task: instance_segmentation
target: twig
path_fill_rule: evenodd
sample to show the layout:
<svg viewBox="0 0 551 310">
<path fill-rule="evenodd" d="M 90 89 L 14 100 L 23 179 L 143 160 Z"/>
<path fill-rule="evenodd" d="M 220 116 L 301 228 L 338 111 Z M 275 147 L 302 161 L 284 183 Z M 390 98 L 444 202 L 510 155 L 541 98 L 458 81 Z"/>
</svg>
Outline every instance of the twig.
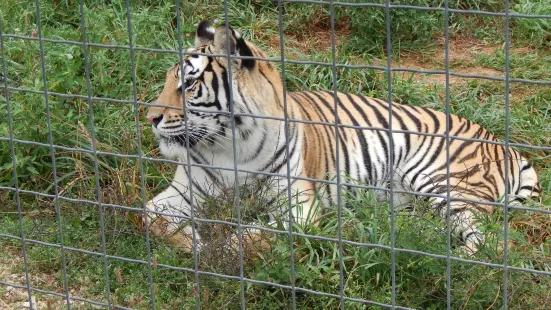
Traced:
<svg viewBox="0 0 551 310">
<path fill-rule="evenodd" d="M 495 271 L 493 272 L 491 272 L 483 277 L 482 277 L 470 287 L 467 291 L 467 298 L 463 304 L 461 308 L 461 310 L 465 309 L 472 295 L 472 293 L 471 293 L 480 283 L 482 281 L 488 278 L 496 273 Z"/>
<path fill-rule="evenodd" d="M 80 176 L 70 181 L 58 194 L 60 196 L 69 188 L 76 182 L 84 178 Z"/>
<path fill-rule="evenodd" d="M 2 304 L 6 306 L 6 307 L 10 306 L 0 298 L 1 305 Z"/>
<path fill-rule="evenodd" d="M 492 309 L 492 308 L 496 302 L 499 296 L 499 294 L 501 290 L 501 286 L 498 286 L 497 294 L 496 295 L 495 299 L 494 299 L 492 304 L 487 308 L 487 310 Z"/>
</svg>

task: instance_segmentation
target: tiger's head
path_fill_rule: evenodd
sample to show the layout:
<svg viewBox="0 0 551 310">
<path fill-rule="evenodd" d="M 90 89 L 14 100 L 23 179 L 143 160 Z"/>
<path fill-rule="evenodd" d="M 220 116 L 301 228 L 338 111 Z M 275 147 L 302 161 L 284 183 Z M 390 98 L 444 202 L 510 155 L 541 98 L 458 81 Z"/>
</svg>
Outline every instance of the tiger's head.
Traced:
<svg viewBox="0 0 551 310">
<path fill-rule="evenodd" d="M 201 21 L 196 31 L 195 46 L 186 51 L 193 54 L 184 56 L 182 65 L 178 62 L 167 72 L 165 85 L 155 104 L 164 106 L 150 106 L 146 118 L 152 125 L 153 132 L 159 141 L 161 151 L 166 157 L 177 158 L 183 155 L 186 148 L 207 148 L 214 151 L 218 150 L 222 151 L 231 146 L 232 136 L 232 123 L 231 112 L 256 115 L 283 116 L 282 105 L 282 82 L 277 68 L 267 61 L 243 58 L 232 58 L 228 62 L 228 55 L 265 58 L 266 54 L 250 42 L 243 39 L 237 31 L 223 26 L 213 28 L 209 21 Z M 254 130 L 257 125 L 258 119 L 246 116 L 235 116 L 236 138 L 238 143 Z M 233 100 L 230 102 L 230 87 Z M 229 73 L 231 67 L 231 77 Z"/>
</svg>

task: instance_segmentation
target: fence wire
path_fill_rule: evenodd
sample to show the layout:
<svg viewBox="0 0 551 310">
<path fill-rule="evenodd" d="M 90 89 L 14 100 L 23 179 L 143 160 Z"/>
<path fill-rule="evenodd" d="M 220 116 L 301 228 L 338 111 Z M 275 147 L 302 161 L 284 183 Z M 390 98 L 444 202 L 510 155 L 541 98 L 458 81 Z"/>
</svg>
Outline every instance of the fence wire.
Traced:
<svg viewBox="0 0 551 310">
<path fill-rule="evenodd" d="M 237 228 L 239 247 L 239 276 L 234 276 L 200 270 L 198 266 L 198 251 L 194 234 L 193 268 L 179 267 L 158 263 L 158 267 L 194 274 L 197 309 L 201 309 L 200 274 L 239 281 L 241 308 L 247 308 L 245 297 L 246 284 L 266 285 L 291 291 L 292 297 L 292 309 L 297 309 L 296 296 L 297 292 L 340 299 L 340 309 L 345 309 L 345 301 L 396 309 L 409 309 L 396 304 L 396 264 L 395 257 L 397 253 L 406 253 L 446 260 L 446 288 L 447 308 L 451 310 L 452 302 L 451 262 L 459 262 L 495 268 L 503 270 L 503 306 L 507 308 L 508 271 L 516 271 L 551 276 L 551 272 L 508 265 L 508 224 L 509 211 L 516 209 L 551 214 L 551 211 L 521 206 L 509 206 L 506 189 L 504 202 L 482 202 L 486 204 L 503 208 L 504 250 L 503 264 L 492 263 L 451 256 L 450 205 L 450 166 L 446 167 L 447 191 L 444 195 L 394 189 L 391 183 L 388 188 L 348 183 L 337 174 L 335 180 L 323 180 L 291 176 L 290 160 L 287 160 L 287 171 L 285 175 L 237 168 L 235 116 L 243 116 L 283 121 L 285 125 L 286 158 L 289 159 L 289 124 L 298 123 L 331 126 L 335 128 L 336 164 L 339 172 L 339 129 L 349 128 L 365 130 L 378 130 L 388 132 L 390 153 L 393 149 L 392 133 L 404 133 L 445 138 L 447 163 L 450 159 L 450 139 L 501 145 L 505 146 L 505 158 L 508 158 L 509 147 L 520 147 L 543 151 L 551 151 L 551 147 L 509 142 L 510 124 L 510 98 L 509 93 L 510 83 L 522 83 L 540 85 L 551 85 L 551 81 L 510 78 L 510 18 L 530 18 L 551 19 L 551 15 L 530 15 L 510 12 L 510 2 L 505 0 L 505 12 L 456 9 L 450 8 L 447 0 L 443 2 L 444 7 L 428 7 L 394 4 L 387 0 L 383 3 L 352 3 L 331 1 L 285 0 L 278 1 L 278 14 L 280 58 L 266 58 L 238 56 L 229 53 L 215 56 L 227 57 L 229 63 L 234 59 L 252 59 L 279 63 L 281 67 L 281 78 L 283 83 L 284 117 L 280 118 L 234 112 L 219 112 L 231 116 L 232 124 L 233 169 L 217 166 L 192 163 L 187 152 L 187 168 L 190 186 L 191 216 L 180 216 L 146 209 L 144 162 L 183 164 L 174 160 L 154 158 L 142 154 L 139 107 L 166 106 L 139 101 L 137 96 L 135 53 L 139 51 L 176 54 L 183 71 L 183 57 L 190 54 L 185 52 L 182 35 L 182 23 L 191 23 L 187 20 L 181 20 L 180 3 L 176 1 L 175 10 L 177 30 L 178 50 L 147 48 L 134 46 L 133 42 L 130 0 L 125 1 L 129 46 L 87 42 L 84 1 L 80 0 L 78 8 L 81 20 L 82 42 L 47 38 L 42 37 L 40 1 L 36 0 L 36 9 L 38 37 L 23 36 L 4 32 L 3 27 L 4 20 L 0 22 L 0 44 L 4 94 L 7 105 L 7 117 L 8 137 L 0 137 L 0 141 L 9 142 L 13 171 L 13 186 L 0 186 L 0 190 L 13 192 L 19 224 L 19 235 L 0 234 L 0 238 L 14 240 L 20 243 L 24 263 L 25 285 L 0 280 L 1 285 L 26 289 L 31 310 L 37 307 L 33 303 L 33 292 L 65 298 L 67 308 L 71 309 L 73 300 L 110 308 L 130 309 L 113 304 L 109 280 L 109 261 L 123 261 L 147 266 L 151 309 L 157 308 L 152 270 L 153 266 L 148 225 L 145 220 L 145 236 L 147 260 L 134 259 L 108 254 L 106 249 L 104 214 L 106 208 L 129 211 L 146 212 L 189 220 L 193 223 L 212 223 L 228 225 Z M 288 231 L 246 224 L 242 222 L 237 180 L 239 172 L 287 178 L 287 201 L 291 205 L 291 181 L 304 180 L 337 186 L 337 200 L 340 206 L 342 201 L 340 187 L 359 188 L 388 192 L 391 197 L 396 194 L 412 194 L 420 196 L 445 198 L 447 203 L 447 254 L 443 255 L 395 247 L 395 214 L 392 198 L 389 202 L 391 219 L 390 246 L 344 240 L 342 234 L 342 208 L 337 208 L 338 234 L 337 238 L 294 232 L 292 228 L 292 213 L 288 212 Z M 331 67 L 333 83 L 334 113 L 338 113 L 337 84 L 337 69 L 341 68 L 378 70 L 384 72 L 387 79 L 388 101 L 392 108 L 392 74 L 398 72 L 445 75 L 445 97 L 446 131 L 444 135 L 392 129 L 393 108 L 389 109 L 389 128 L 365 127 L 340 124 L 337 116 L 334 123 L 308 121 L 290 118 L 287 111 L 286 64 L 315 65 Z M 505 82 L 505 138 L 503 142 L 458 137 L 450 134 L 450 77 L 472 78 Z M 505 76 L 491 76 L 451 72 L 449 54 L 449 16 L 454 13 L 504 17 L 505 59 Z M 397 9 L 442 12 L 444 17 L 445 70 L 432 70 L 392 67 L 391 11 Z M 386 66 L 339 64 L 336 57 L 335 7 L 366 7 L 383 9 L 385 13 L 386 43 Z M 329 6 L 331 31 L 331 63 L 286 59 L 283 14 L 283 3 L 300 3 Z M 388 304 L 345 296 L 343 245 L 390 250 L 392 302 Z M 290 259 L 290 285 L 286 285 L 248 278 L 244 274 L 243 233 L 244 229 L 255 229 L 276 234 L 288 235 L 291 252 Z M 317 291 L 297 286 L 295 280 L 294 241 L 295 236 L 338 243 L 340 283 L 337 294 Z M 199 167 L 233 171 L 236 182 L 234 189 L 237 222 L 196 217 L 194 213 L 192 167 Z M 136 125 L 137 155 L 97 151 L 93 104 L 101 101 L 133 105 Z M 130 55 L 132 78 L 132 99 L 126 100 L 94 96 L 91 85 L 88 47 L 129 50 Z M 138 159 L 141 191 L 142 209 L 102 202 L 98 155 Z M 51 96 L 85 99 L 88 104 L 92 141 L 91 150 L 55 145 L 53 139 L 49 100 Z M 85 68 L 86 95 L 53 92 L 49 90 L 43 42 L 81 46 Z M 99 214 L 101 241 L 101 252 L 90 251 L 64 245 L 61 219 L 60 200 L 97 206 Z M 56 155 L 58 151 L 84 152 L 93 155 L 95 182 L 95 200 L 75 199 L 60 195 L 56 170 Z M 48 143 L 17 139 L 13 133 L 10 103 L 10 92 L 36 93 L 44 96 L 47 117 Z M 40 67 L 43 78 L 43 91 L 9 86 L 4 39 L 38 41 L 40 48 Z M 69 293 L 65 258 L 68 251 L 95 256 L 102 259 L 105 285 L 106 303 L 73 296 Z M 54 195 L 21 189 L 18 182 L 15 148 L 16 144 L 49 148 L 52 167 Z M 59 243 L 50 243 L 27 238 L 24 232 L 20 194 L 29 194 L 54 200 Z M 63 294 L 31 286 L 27 250 L 28 244 L 41 245 L 60 250 L 63 281 Z M 231 26 L 227 0 L 224 3 L 225 27 Z M 200 108 L 185 107 L 185 97 L 181 106 L 185 115 L 188 111 L 211 112 Z M 478 203 L 482 201 L 454 197 L 454 200 Z M 389 153 L 390 175 L 394 175 L 392 157 Z M 228 70 L 230 86 L 232 73 L 229 65 Z M 228 97 L 233 102 L 232 86 Z M 508 174 L 505 174 L 505 184 L 508 188 Z M 505 171 L 508 171 L 508 161 L 504 161 Z"/>
</svg>

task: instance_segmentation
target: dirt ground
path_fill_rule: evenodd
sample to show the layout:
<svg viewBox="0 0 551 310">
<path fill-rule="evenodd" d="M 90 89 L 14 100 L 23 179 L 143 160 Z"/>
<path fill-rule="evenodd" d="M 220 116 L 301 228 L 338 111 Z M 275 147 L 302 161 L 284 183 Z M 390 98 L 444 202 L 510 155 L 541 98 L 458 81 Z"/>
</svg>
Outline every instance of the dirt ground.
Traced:
<svg viewBox="0 0 551 310">
<path fill-rule="evenodd" d="M 22 286 L 26 286 L 26 280 L 24 268 L 24 261 L 21 253 L 17 248 L 2 247 L 3 252 L 0 256 L 0 281 L 11 283 Z M 0 309 L 5 310 L 9 310 L 30 309 L 29 297 L 27 289 L 11 286 L 7 286 L 0 284 Z M 45 309 L 49 310 L 66 308 L 66 303 L 65 299 L 57 296 L 39 293 L 32 291 L 32 301 L 33 309 L 37 309 L 41 310 Z M 34 288 L 39 288 L 56 287 L 60 283 L 54 276 L 43 273 L 29 272 L 30 281 Z M 71 309 L 104 309 L 105 307 L 91 305 L 91 304 L 79 301 L 71 300 Z M 83 292 L 79 289 L 72 288 L 69 291 L 70 296 L 75 296 L 79 297 L 84 296 Z M 62 292 L 64 288 L 60 287 L 55 291 Z"/>
</svg>

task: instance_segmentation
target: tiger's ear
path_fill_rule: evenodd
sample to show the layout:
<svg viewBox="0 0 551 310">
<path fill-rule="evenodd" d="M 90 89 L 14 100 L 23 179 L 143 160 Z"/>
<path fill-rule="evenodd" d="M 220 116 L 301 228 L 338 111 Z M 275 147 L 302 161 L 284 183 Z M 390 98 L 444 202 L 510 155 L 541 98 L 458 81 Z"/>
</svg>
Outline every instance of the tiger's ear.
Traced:
<svg viewBox="0 0 551 310">
<path fill-rule="evenodd" d="M 252 51 L 246 41 L 242 38 L 238 32 L 231 28 L 228 29 L 224 26 L 220 26 L 216 28 L 214 36 L 214 49 L 217 54 L 227 55 L 228 53 L 232 55 L 252 57 L 253 55 Z M 250 69 L 254 68 L 255 64 L 255 59 L 242 59 L 238 58 L 236 59 L 232 59 L 232 62 L 236 64 L 240 67 L 244 67 Z"/>
<path fill-rule="evenodd" d="M 202 20 L 198 25 L 196 31 L 195 42 L 195 46 L 197 47 L 205 45 L 209 43 L 210 42 L 214 41 L 215 37 L 215 29 L 211 26 L 211 22 L 207 20 Z"/>
</svg>

